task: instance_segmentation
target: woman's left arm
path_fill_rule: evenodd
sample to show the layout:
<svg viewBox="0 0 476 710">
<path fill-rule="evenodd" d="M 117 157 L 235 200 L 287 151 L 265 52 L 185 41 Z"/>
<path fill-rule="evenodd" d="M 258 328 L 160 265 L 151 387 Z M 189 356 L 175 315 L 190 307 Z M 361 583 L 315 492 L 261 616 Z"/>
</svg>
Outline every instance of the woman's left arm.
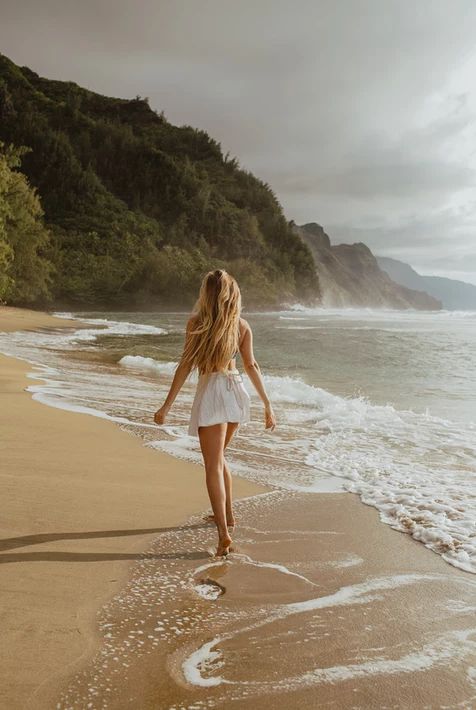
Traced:
<svg viewBox="0 0 476 710">
<path fill-rule="evenodd" d="M 160 425 L 165 423 L 165 419 L 174 401 L 181 389 L 191 370 L 191 365 L 183 361 L 183 352 L 182 355 L 173 377 L 169 392 L 163 405 L 154 415 L 154 422 L 159 425 Z M 188 339 L 194 324 L 193 318 L 190 318 L 187 323 L 184 351 L 188 343 Z"/>
</svg>

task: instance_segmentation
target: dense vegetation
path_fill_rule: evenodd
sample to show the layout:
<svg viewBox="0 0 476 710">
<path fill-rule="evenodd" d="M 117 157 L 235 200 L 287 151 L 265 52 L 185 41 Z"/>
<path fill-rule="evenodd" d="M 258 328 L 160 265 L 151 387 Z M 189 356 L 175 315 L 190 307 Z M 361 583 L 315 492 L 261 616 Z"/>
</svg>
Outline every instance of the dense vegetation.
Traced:
<svg viewBox="0 0 476 710">
<path fill-rule="evenodd" d="M 286 220 L 270 187 L 240 167 L 236 159 L 222 154 L 221 146 L 203 131 L 187 126 L 175 127 L 149 107 L 147 99 L 126 100 L 104 97 L 71 83 L 47 80 L 0 55 L 0 139 L 4 144 L 1 152 L 0 215 L 0 296 L 11 303 L 45 305 L 139 307 L 173 304 L 190 304 L 203 273 L 210 268 L 225 267 L 239 279 L 247 305 L 274 305 L 284 300 L 318 298 L 319 288 L 311 253 Z M 10 147 L 28 147 L 21 155 L 21 174 L 18 167 L 21 152 Z M 12 197 L 12 189 L 20 190 L 16 198 Z"/>
<path fill-rule="evenodd" d="M 7 149 L 0 142 L 0 298 L 16 303 L 33 302 L 48 298 L 52 269 L 51 263 L 41 253 L 48 247 L 50 236 L 43 224 L 42 218 L 43 214 L 37 194 L 29 185 L 24 175 L 13 169 L 19 165 L 20 158 L 24 150 L 11 148 Z"/>
</svg>

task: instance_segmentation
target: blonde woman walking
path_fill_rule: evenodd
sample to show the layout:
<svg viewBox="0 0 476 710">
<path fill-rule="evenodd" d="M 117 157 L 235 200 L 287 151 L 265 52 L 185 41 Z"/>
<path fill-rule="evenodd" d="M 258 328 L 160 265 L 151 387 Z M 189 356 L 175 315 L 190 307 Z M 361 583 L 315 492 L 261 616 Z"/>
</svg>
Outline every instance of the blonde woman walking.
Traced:
<svg viewBox="0 0 476 710">
<path fill-rule="evenodd" d="M 230 531 L 235 525 L 232 496 L 232 478 L 224 455 L 225 449 L 239 426 L 249 421 L 250 401 L 240 373 L 236 368 L 236 355 L 240 352 L 245 370 L 265 407 L 265 429 L 274 430 L 276 423 L 275 416 L 266 393 L 259 366 L 254 357 L 252 332 L 248 322 L 241 317 L 241 294 L 236 280 L 224 270 L 219 269 L 205 274 L 194 310 L 187 323 L 184 349 L 165 402 L 155 414 L 154 421 L 159 425 L 164 424 L 169 411 L 190 372 L 196 368 L 200 374 L 192 407 L 188 433 L 193 436 L 198 436 L 205 467 L 207 488 L 213 513 L 210 518 L 217 525 L 218 539 L 217 556 L 227 556 L 232 542 Z"/>
</svg>

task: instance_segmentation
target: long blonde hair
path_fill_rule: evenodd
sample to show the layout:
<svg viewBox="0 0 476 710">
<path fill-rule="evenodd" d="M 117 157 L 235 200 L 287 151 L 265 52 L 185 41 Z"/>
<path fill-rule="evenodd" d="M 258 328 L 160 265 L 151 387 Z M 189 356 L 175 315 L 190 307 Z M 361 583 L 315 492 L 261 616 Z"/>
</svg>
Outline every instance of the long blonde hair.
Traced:
<svg viewBox="0 0 476 710">
<path fill-rule="evenodd" d="M 198 368 L 200 373 L 207 373 L 224 370 L 239 347 L 239 322 L 241 311 L 241 295 L 239 287 L 235 279 L 222 268 L 206 273 L 202 281 L 198 299 L 194 307 L 193 315 L 193 324 L 188 336 L 182 359 L 193 368 Z"/>
</svg>

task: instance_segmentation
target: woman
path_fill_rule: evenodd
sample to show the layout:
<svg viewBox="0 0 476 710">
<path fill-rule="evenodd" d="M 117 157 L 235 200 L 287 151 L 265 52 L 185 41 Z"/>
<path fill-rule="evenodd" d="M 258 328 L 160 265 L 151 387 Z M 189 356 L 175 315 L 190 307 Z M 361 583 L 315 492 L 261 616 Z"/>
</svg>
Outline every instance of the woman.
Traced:
<svg viewBox="0 0 476 710">
<path fill-rule="evenodd" d="M 163 424 L 174 401 L 190 372 L 197 367 L 199 378 L 191 413 L 189 434 L 198 436 L 205 466 L 207 488 L 213 513 L 210 517 L 216 524 L 219 538 L 216 556 L 227 556 L 232 542 L 229 530 L 235 523 L 232 504 L 232 481 L 229 469 L 224 457 L 224 451 L 239 425 L 249 421 L 249 399 L 240 374 L 236 368 L 236 355 L 240 352 L 245 370 L 265 406 L 265 429 L 274 430 L 276 423 L 274 413 L 266 393 L 259 366 L 254 358 L 251 327 L 241 316 L 241 294 L 236 280 L 224 270 L 219 269 L 207 273 L 202 282 L 198 299 L 193 312 L 187 323 L 185 343 L 182 355 L 165 402 L 155 414 L 154 421 L 159 425 Z"/>
</svg>

